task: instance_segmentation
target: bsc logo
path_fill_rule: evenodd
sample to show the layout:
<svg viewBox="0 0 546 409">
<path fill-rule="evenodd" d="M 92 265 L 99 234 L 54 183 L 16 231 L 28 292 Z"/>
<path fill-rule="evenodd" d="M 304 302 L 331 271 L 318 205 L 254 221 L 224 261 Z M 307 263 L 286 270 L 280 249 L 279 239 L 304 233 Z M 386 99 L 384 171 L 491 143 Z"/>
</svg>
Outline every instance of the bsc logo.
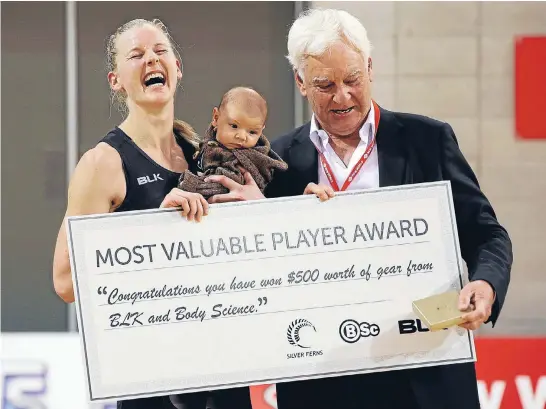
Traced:
<svg viewBox="0 0 546 409">
<path fill-rule="evenodd" d="M 306 319 L 295 319 L 289 326 L 287 330 L 287 336 L 288 342 L 292 345 L 302 348 L 310 348 L 310 346 L 306 346 L 302 344 L 301 345 L 300 330 L 306 327 L 310 327 L 316 332 L 314 325 Z"/>
<path fill-rule="evenodd" d="M 380 334 L 380 327 L 376 324 L 365 322 L 358 323 L 356 320 L 349 319 L 342 322 L 339 329 L 340 338 L 347 343 L 353 343 L 357 342 L 360 338 L 375 337 Z"/>
</svg>

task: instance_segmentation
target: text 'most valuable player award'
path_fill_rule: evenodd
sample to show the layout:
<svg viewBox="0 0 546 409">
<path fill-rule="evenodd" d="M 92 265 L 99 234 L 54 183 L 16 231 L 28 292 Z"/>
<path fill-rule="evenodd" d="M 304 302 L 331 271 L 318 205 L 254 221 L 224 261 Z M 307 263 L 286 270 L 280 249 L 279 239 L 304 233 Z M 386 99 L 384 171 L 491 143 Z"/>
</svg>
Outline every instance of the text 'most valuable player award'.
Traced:
<svg viewBox="0 0 546 409">
<path fill-rule="evenodd" d="M 320 202 L 314 195 L 214 205 L 201 223 L 188 222 L 173 208 L 68 218 L 67 229 L 79 327 L 90 401 L 125 399 L 258 384 L 475 361 L 473 333 L 459 327 L 430 332 L 412 310 L 412 301 L 449 291 L 459 291 L 467 281 L 459 250 L 456 224 L 449 181 L 341 193 L 327 202 Z"/>
</svg>

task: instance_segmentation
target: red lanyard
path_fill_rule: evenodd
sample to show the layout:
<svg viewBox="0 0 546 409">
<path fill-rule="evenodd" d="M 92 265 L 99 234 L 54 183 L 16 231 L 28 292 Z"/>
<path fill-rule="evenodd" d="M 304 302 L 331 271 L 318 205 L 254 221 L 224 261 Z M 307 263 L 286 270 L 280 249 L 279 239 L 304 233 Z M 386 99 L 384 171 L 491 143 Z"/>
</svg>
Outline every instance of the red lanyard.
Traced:
<svg viewBox="0 0 546 409">
<path fill-rule="evenodd" d="M 348 177 L 345 181 L 341 189 L 344 192 L 350 184 L 355 178 L 369 157 L 375 145 L 376 137 L 380 116 L 380 112 L 376 103 L 372 101 L 375 117 L 375 131 L 372 139 L 362 156 L 352 169 Z M 339 186 L 336 181 L 331 168 L 326 159 L 321 151 L 317 149 L 322 166 L 325 174 L 334 191 L 340 191 Z"/>
</svg>

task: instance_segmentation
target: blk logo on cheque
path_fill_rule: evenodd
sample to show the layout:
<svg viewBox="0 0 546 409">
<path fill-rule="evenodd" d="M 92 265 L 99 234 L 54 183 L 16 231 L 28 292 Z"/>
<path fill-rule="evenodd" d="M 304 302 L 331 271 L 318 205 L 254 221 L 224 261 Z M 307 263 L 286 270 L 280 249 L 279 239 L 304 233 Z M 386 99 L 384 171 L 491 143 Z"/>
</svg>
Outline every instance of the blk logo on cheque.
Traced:
<svg viewBox="0 0 546 409">
<path fill-rule="evenodd" d="M 304 349 L 308 349 L 311 348 L 311 342 L 309 342 L 315 338 L 313 336 L 316 330 L 313 324 L 308 320 L 300 318 L 293 321 L 289 324 L 287 331 L 287 341 L 293 346 Z M 287 353 L 287 359 L 301 358 L 322 355 L 322 350 L 310 350 L 303 352 Z"/>
<path fill-rule="evenodd" d="M 380 328 L 377 324 L 365 322 L 358 322 L 352 319 L 347 319 L 341 323 L 339 328 L 339 332 L 341 339 L 347 343 L 353 343 L 357 342 L 360 338 L 375 337 L 380 334 Z"/>
</svg>

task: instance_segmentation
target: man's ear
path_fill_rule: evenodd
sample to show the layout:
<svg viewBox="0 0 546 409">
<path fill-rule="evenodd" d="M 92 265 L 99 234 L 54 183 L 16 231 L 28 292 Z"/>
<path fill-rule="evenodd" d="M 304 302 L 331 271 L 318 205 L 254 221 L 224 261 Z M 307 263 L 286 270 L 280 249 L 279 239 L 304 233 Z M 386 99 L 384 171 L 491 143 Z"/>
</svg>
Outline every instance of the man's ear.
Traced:
<svg viewBox="0 0 546 409">
<path fill-rule="evenodd" d="M 211 124 L 214 126 L 212 127 L 217 127 L 217 124 L 219 116 L 219 109 L 216 107 L 214 107 L 212 113 L 212 117 Z"/>
<path fill-rule="evenodd" d="M 368 59 L 368 76 L 370 80 L 370 82 L 373 82 L 373 77 L 372 60 L 370 56 Z"/>
<path fill-rule="evenodd" d="M 306 97 L 307 92 L 306 87 L 302 78 L 297 70 L 294 70 L 294 75 L 296 83 L 297 86 L 299 90 L 303 97 Z"/>
<path fill-rule="evenodd" d="M 123 88 L 121 84 L 119 82 L 117 74 L 114 72 L 109 72 L 107 76 L 108 81 L 111 89 L 115 92 L 120 92 Z"/>
</svg>

